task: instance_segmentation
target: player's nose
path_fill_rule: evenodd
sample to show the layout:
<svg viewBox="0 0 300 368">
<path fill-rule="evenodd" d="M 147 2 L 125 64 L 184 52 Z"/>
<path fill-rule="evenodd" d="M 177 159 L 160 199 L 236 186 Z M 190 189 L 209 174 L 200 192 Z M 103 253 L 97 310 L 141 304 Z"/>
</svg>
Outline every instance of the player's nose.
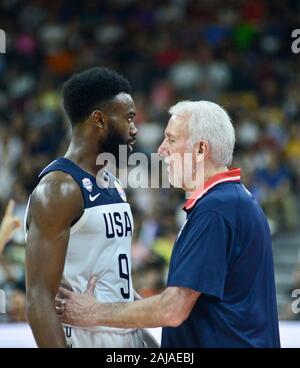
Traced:
<svg viewBox="0 0 300 368">
<path fill-rule="evenodd" d="M 133 122 L 132 124 L 131 122 L 130 127 L 130 131 L 129 133 L 131 137 L 135 137 L 138 133 L 138 130 Z"/>
</svg>

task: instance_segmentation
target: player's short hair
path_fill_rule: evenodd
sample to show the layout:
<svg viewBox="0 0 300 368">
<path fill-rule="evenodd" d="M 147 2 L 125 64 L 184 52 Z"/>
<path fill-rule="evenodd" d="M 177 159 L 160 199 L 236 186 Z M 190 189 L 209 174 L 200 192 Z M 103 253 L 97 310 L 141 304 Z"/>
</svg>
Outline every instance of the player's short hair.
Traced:
<svg viewBox="0 0 300 368">
<path fill-rule="evenodd" d="M 191 143 L 194 143 L 202 139 L 206 140 L 210 144 L 212 159 L 215 164 L 222 166 L 229 166 L 232 161 L 233 153 L 235 142 L 235 131 L 228 113 L 220 106 L 215 103 L 208 101 L 198 101 L 194 102 L 190 101 L 181 101 L 169 109 L 170 115 L 187 116 L 188 118 L 189 134 Z"/>
<path fill-rule="evenodd" d="M 103 103 L 107 102 L 120 93 L 131 93 L 131 87 L 129 81 L 121 75 L 110 69 L 103 67 L 94 67 L 74 75 L 63 85 L 63 105 L 66 113 L 72 124 L 75 124 L 84 121 L 93 110 L 100 107 Z"/>
</svg>

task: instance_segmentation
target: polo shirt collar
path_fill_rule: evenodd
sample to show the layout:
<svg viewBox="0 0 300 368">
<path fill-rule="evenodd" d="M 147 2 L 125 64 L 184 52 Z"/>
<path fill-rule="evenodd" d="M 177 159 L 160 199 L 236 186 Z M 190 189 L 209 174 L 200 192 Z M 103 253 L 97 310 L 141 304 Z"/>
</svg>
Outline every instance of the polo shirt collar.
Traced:
<svg viewBox="0 0 300 368">
<path fill-rule="evenodd" d="M 187 211 L 193 208 L 198 200 L 211 189 L 217 185 L 221 183 L 228 182 L 237 182 L 241 180 L 241 170 L 238 168 L 232 168 L 227 171 L 219 173 L 211 177 L 206 181 L 205 181 L 204 185 L 199 188 L 194 192 L 191 194 L 190 198 L 186 201 L 184 206 L 183 209 Z"/>
</svg>

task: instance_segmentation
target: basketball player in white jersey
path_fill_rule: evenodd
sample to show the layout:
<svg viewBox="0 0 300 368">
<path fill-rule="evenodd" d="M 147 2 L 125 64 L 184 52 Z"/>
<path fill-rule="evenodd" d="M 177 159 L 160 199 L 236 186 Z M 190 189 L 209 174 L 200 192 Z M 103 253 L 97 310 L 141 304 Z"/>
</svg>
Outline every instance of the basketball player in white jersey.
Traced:
<svg viewBox="0 0 300 368">
<path fill-rule="evenodd" d="M 38 347 L 143 347 L 142 332 L 136 329 L 124 329 L 100 327 L 84 329 L 61 325 L 55 310 L 55 296 L 62 281 L 75 291 L 84 292 L 90 277 L 95 274 L 99 276 L 95 288 L 95 298 L 101 296 L 102 302 L 128 302 L 133 300 L 133 289 L 131 279 L 131 256 L 130 252 L 133 227 L 132 214 L 124 192 L 119 182 L 103 167 L 96 165 L 97 156 L 103 152 L 113 153 L 118 161 L 118 146 L 124 144 L 130 146 L 134 144 L 137 131 L 133 121 L 136 111 L 130 92 L 129 82 L 117 73 L 105 68 L 93 68 L 78 74 L 65 83 L 63 90 L 63 102 L 65 111 L 72 125 L 72 135 L 69 147 L 64 157 L 59 158 L 46 167 L 39 176 L 37 184 L 29 200 L 26 221 L 27 242 L 26 249 L 26 260 L 27 316 Z"/>
</svg>

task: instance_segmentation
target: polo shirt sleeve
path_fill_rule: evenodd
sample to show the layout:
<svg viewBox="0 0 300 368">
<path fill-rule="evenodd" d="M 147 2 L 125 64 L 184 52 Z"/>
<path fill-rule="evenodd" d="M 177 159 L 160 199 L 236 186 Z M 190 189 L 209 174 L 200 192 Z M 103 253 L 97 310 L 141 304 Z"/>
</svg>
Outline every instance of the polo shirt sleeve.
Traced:
<svg viewBox="0 0 300 368">
<path fill-rule="evenodd" d="M 168 286 L 186 287 L 217 298 L 222 300 L 224 291 L 225 281 L 227 270 L 227 246 L 231 236 L 231 228 L 222 215 L 214 211 L 209 211 L 201 214 L 196 213 L 192 214 L 192 218 L 188 221 L 177 242 L 179 241 L 179 247 L 174 260 L 174 267 L 170 271 L 168 281 Z"/>
</svg>

